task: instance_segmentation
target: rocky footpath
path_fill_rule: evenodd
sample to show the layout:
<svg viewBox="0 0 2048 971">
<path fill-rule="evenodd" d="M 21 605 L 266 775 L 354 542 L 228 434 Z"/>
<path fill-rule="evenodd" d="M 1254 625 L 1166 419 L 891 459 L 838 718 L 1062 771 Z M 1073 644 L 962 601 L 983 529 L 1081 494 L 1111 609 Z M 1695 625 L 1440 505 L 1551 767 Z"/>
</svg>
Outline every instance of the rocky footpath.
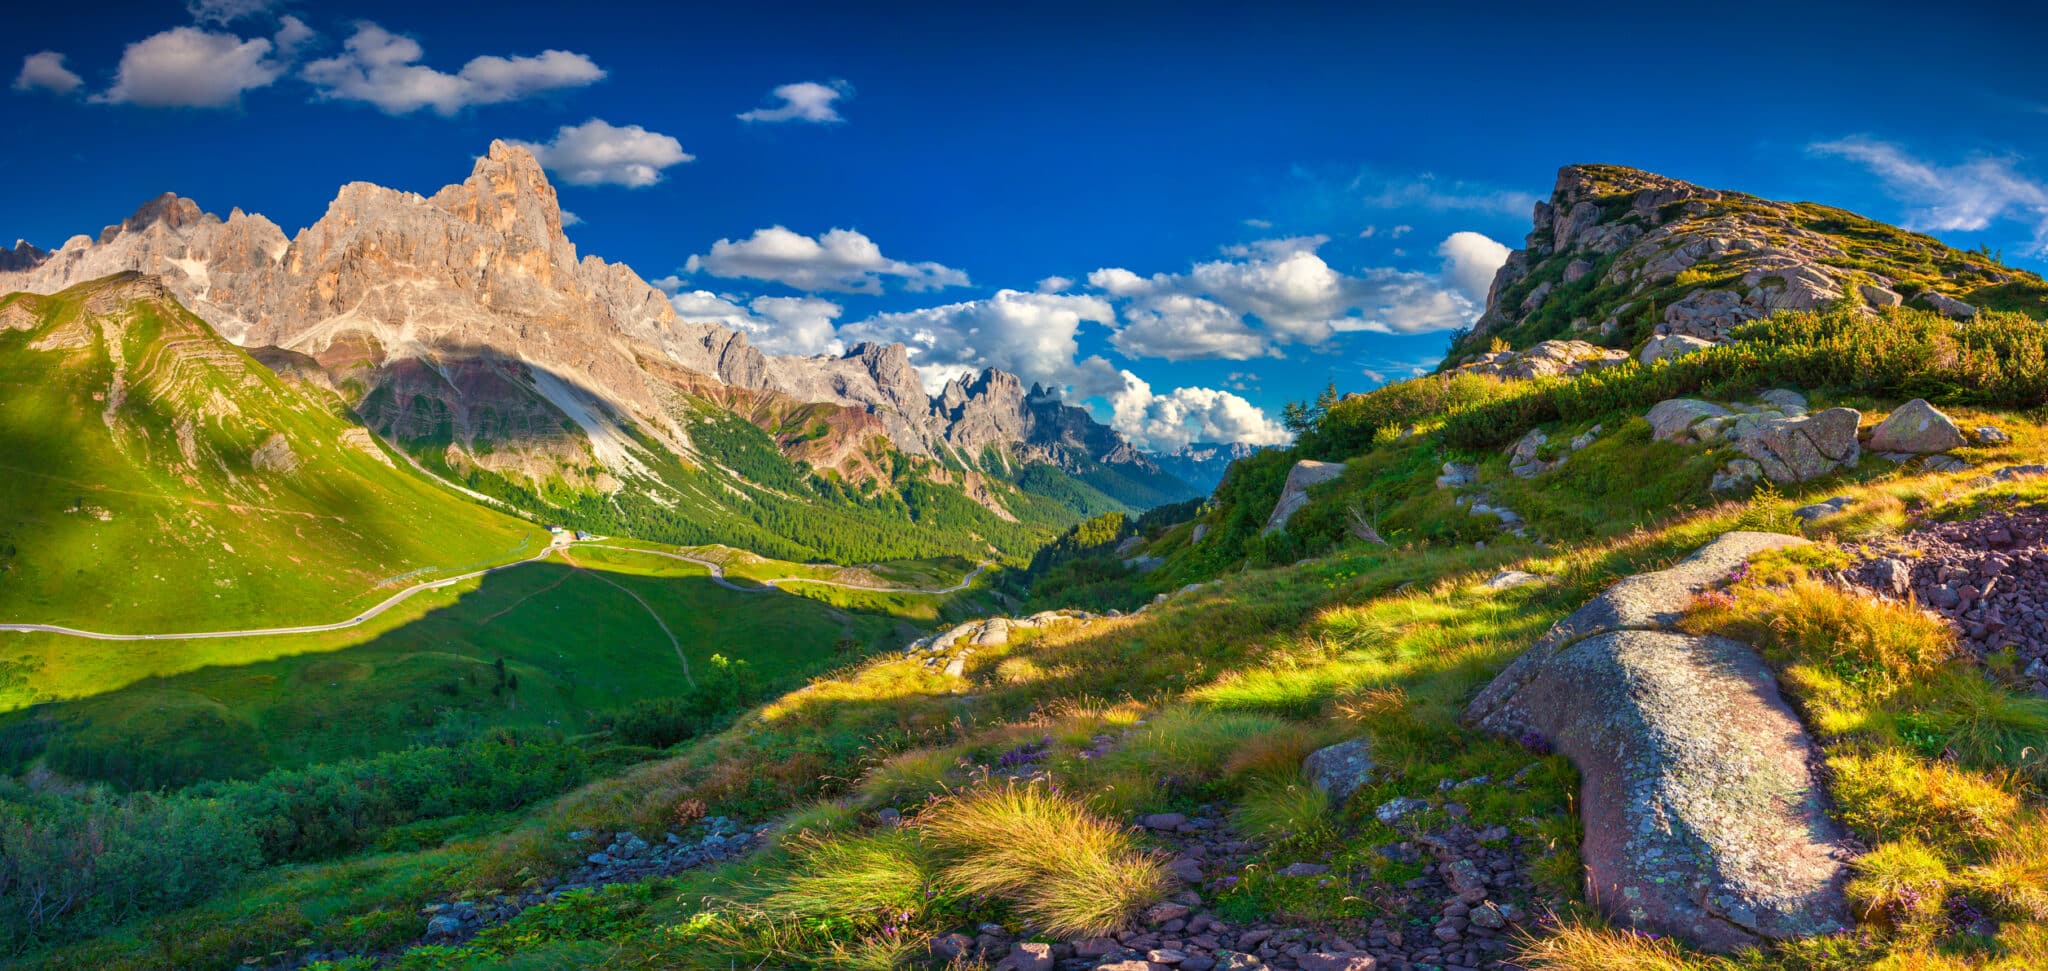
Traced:
<svg viewBox="0 0 2048 971">
<path fill-rule="evenodd" d="M 1545 742 L 1572 759 L 1581 772 L 1587 897 L 1618 923 L 1720 951 L 1841 931 L 1852 925 L 1844 892 L 1849 848 L 1841 828 L 1828 814 L 1817 770 L 1818 750 L 1780 695 L 1769 669 L 1748 644 L 1675 632 L 1676 623 L 1695 595 L 1725 584 L 1752 554 L 1806 542 L 1781 534 L 1735 532 L 1719 537 L 1671 569 L 1625 578 L 1562 621 L 1488 685 L 1467 709 L 1468 723 L 1512 737 Z"/>
<path fill-rule="evenodd" d="M 1999 510 L 1964 521 L 1926 524 L 1875 546 L 1845 574 L 1851 582 L 1889 598 L 1909 599 L 1951 621 L 1965 647 L 1977 658 L 2008 649 L 2014 653 L 2018 670 L 2037 693 L 2048 694 L 2048 547 L 2048 508 Z"/>
</svg>

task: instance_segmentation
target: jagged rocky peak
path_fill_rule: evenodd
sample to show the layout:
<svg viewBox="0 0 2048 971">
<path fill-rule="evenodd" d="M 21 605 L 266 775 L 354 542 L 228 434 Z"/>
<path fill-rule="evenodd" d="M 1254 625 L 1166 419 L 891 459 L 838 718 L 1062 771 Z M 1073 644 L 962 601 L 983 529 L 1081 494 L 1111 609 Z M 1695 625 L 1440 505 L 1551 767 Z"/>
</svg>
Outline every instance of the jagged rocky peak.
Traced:
<svg viewBox="0 0 2048 971">
<path fill-rule="evenodd" d="M 19 271 L 31 269 L 39 265 L 49 257 L 48 252 L 19 238 L 11 249 L 0 250 L 0 272 Z"/>
<path fill-rule="evenodd" d="M 1525 246 L 1511 253 L 1493 281 L 1484 312 L 1446 361 L 1446 368 L 1470 363 L 1498 340 L 1517 350 L 1550 340 L 1583 341 L 1636 354 L 1646 362 L 1727 341 L 1737 327 L 1780 311 L 1815 311 L 1845 303 L 1876 311 L 1910 300 L 1954 316 L 1973 316 L 1968 294 L 2024 275 L 1985 255 L 1956 251 L 1935 240 L 1821 204 L 1772 200 L 1719 190 L 1623 166 L 1585 164 L 1562 167 L 1550 199 L 1536 204 Z"/>
<path fill-rule="evenodd" d="M 122 222 L 105 227 L 97 240 L 102 244 L 108 243 L 124 233 L 139 232 L 160 225 L 168 230 L 176 232 L 207 221 L 219 222 L 218 218 L 204 212 L 195 201 L 166 192 L 144 203 L 130 216 Z"/>
<path fill-rule="evenodd" d="M 528 149 L 495 139 L 485 155 L 478 158 L 468 179 L 459 184 L 447 186 L 433 197 L 432 204 L 461 218 L 496 231 L 541 240 L 555 240 L 563 237 L 559 199 L 539 162 Z"/>
</svg>

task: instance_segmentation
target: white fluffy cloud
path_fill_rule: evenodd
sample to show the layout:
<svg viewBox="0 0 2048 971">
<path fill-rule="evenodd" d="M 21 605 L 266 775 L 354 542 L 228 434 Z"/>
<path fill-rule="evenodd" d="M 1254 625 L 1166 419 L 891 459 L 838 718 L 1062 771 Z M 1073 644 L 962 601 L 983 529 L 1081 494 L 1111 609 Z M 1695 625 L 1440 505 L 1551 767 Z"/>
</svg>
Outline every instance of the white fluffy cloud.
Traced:
<svg viewBox="0 0 2048 971">
<path fill-rule="evenodd" d="M 1483 304 L 1496 273 L 1505 262 L 1510 252 L 1508 247 L 1476 232 L 1460 231 L 1446 238 L 1438 247 L 1438 253 L 1443 259 L 1443 275 L 1446 281 L 1475 304 Z"/>
<path fill-rule="evenodd" d="M 693 322 L 714 322 L 747 333 L 751 342 L 768 353 L 806 355 L 843 353 L 845 344 L 836 337 L 834 323 L 844 310 L 839 304 L 817 297 L 756 297 L 743 306 L 738 301 L 742 298 L 700 290 L 674 292 L 669 299 L 679 315 Z M 654 283 L 670 290 L 681 282 L 670 276 Z"/>
<path fill-rule="evenodd" d="M 287 64 L 273 56 L 273 41 L 263 38 L 245 39 L 233 33 L 207 31 L 193 27 L 177 27 L 127 45 L 118 67 L 114 85 L 95 100 L 155 107 L 228 107 L 238 104 L 243 92 L 272 85 L 287 69 Z"/>
<path fill-rule="evenodd" d="M 534 56 L 481 56 L 471 59 L 454 75 L 418 63 L 425 54 L 418 42 L 366 21 L 358 24 L 338 56 L 308 63 L 300 74 L 325 99 L 367 102 L 394 116 L 429 107 L 441 115 L 452 115 L 467 107 L 514 101 L 551 91 L 586 86 L 605 78 L 606 73 L 583 54 L 551 49 Z"/>
<path fill-rule="evenodd" d="M 677 139 L 635 125 L 615 126 L 594 117 L 580 125 L 560 127 L 552 140 L 544 143 L 514 142 L 532 151 L 544 167 L 559 174 L 565 182 L 578 185 L 610 184 L 645 188 L 661 181 L 663 169 L 694 160 L 694 156 L 684 151 Z"/>
<path fill-rule="evenodd" d="M 1981 158 L 1951 166 L 1940 166 L 1912 156 L 1897 145 L 1865 138 L 1855 137 L 1810 145 L 1811 152 L 1858 162 L 1878 176 L 1890 192 L 1912 208 L 1907 221 L 1909 229 L 1939 231 L 1980 231 L 1996 220 L 2010 219 L 2028 223 L 2033 233 L 2029 252 L 2048 253 L 2048 185 L 2020 174 L 2009 158 Z"/>
<path fill-rule="evenodd" d="M 1098 355 L 1079 360 L 1078 335 L 1086 321 L 1107 326 L 1117 318 L 1109 302 L 1096 296 L 1032 293 L 1003 289 L 992 297 L 905 312 L 884 313 L 840 328 L 840 336 L 847 341 L 903 342 L 909 347 L 930 391 L 961 371 L 994 366 L 1018 375 L 1025 380 L 1071 389 L 1080 397 L 1109 394 L 1124 387 L 1114 367 Z"/>
<path fill-rule="evenodd" d="M 838 101 L 849 99 L 853 96 L 853 87 L 845 81 L 836 79 L 827 83 L 799 82 L 777 86 L 770 94 L 781 103 L 773 108 L 759 108 L 739 114 L 737 118 L 749 122 L 775 123 L 793 121 L 817 123 L 836 123 L 845 121 L 833 104 Z"/>
<path fill-rule="evenodd" d="M 286 15 L 279 18 L 280 27 L 272 38 L 279 57 L 289 60 L 295 59 L 301 48 L 316 36 L 316 32 L 303 21 L 294 16 Z"/>
<path fill-rule="evenodd" d="M 71 94 L 84 84 L 81 77 L 64 66 L 65 55 L 54 51 L 43 51 L 25 56 L 21 70 L 11 86 L 17 91 L 43 90 L 59 94 Z"/>
<path fill-rule="evenodd" d="M 1069 277 L 1054 275 L 1041 279 L 1036 285 L 1036 290 L 1041 293 L 1053 294 L 1068 291 L 1074 287 L 1075 281 Z"/>
<path fill-rule="evenodd" d="M 919 291 L 971 285 L 967 273 L 933 262 L 912 263 L 886 258 L 871 239 L 854 230 L 834 228 L 814 238 L 777 226 L 758 230 L 744 240 L 719 239 L 707 254 L 690 256 L 685 269 L 728 278 L 742 277 L 778 282 L 798 290 L 881 293 L 884 278 L 897 279 L 906 290 Z"/>
<path fill-rule="evenodd" d="M 1243 442 L 1255 445 L 1283 444 L 1290 437 L 1281 425 L 1245 399 L 1228 391 L 1199 387 L 1182 387 L 1156 396 L 1148 383 L 1126 369 L 1119 374 L 1124 386 L 1107 396 L 1112 409 L 1111 425 L 1141 449 L 1169 450 L 1194 442 Z"/>
<path fill-rule="evenodd" d="M 1321 344 L 1337 332 L 1364 331 L 1404 334 L 1448 329 L 1470 324 L 1484 296 L 1484 283 L 1472 297 L 1470 281 L 1483 273 L 1489 280 L 1499 261 L 1481 271 L 1495 246 L 1504 260 L 1506 249 L 1476 233 L 1458 233 L 1444 242 L 1442 274 L 1375 268 L 1351 276 L 1332 267 L 1316 253 L 1328 237 L 1317 236 L 1267 240 L 1225 248 L 1227 259 L 1198 263 L 1188 273 L 1144 276 L 1116 266 L 1091 272 L 1087 282 L 1108 295 L 1127 301 L 1123 311 L 1127 324 L 1113 340 L 1125 354 L 1178 360 L 1216 358 L 1240 360 L 1275 354 L 1278 343 Z"/>
</svg>

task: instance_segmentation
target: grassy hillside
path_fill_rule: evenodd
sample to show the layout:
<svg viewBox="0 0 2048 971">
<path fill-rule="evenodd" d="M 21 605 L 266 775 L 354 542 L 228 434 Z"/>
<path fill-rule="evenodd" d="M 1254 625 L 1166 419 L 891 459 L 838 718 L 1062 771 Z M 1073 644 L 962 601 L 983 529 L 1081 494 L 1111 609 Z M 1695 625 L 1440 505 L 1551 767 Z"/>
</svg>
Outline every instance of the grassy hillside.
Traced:
<svg viewBox="0 0 2048 971">
<path fill-rule="evenodd" d="M 0 296 L 0 615 L 0 622 L 62 624 L 112 632 L 198 631 L 339 621 L 412 583 L 535 555 L 546 543 L 539 528 L 476 505 L 394 463 L 367 434 L 333 409 L 285 384 L 143 278 L 118 276 L 47 296 Z"/>
<path fill-rule="evenodd" d="M 973 598 L 852 590 L 791 581 L 787 589 L 731 589 L 711 582 L 707 568 L 668 556 L 617 549 L 608 542 L 422 595 L 361 628 L 317 634 L 188 641 L 104 642 L 47 634 L 12 635 L 0 645 L 0 663 L 18 675 L 0 689 L 0 719 L 0 772 L 40 763 L 75 778 L 142 788 L 262 774 L 267 769 L 374 755 L 415 745 L 456 742 L 492 727 L 548 728 L 574 734 L 598 727 L 602 714 L 647 700 L 688 695 L 719 657 L 748 664 L 766 687 L 798 674 L 895 646 L 950 610 L 965 610 Z M 776 580 L 826 572 L 723 549 L 704 553 L 747 562 L 746 575 Z M 946 576 L 933 586 L 950 586 L 967 573 L 909 564 L 883 567 L 872 578 Z"/>
</svg>

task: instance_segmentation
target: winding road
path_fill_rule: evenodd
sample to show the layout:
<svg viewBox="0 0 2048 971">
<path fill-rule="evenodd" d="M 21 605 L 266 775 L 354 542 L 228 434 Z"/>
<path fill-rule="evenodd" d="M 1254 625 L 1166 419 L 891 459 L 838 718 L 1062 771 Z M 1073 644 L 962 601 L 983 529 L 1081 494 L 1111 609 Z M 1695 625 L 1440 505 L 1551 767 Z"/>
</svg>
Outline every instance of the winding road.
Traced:
<svg viewBox="0 0 2048 971">
<path fill-rule="evenodd" d="M 107 641 L 157 641 L 214 639 L 322 633 L 352 628 L 370 621 L 417 594 L 446 587 L 483 576 L 542 561 L 559 550 L 566 554 L 572 545 L 659 556 L 686 561 L 707 568 L 714 583 L 738 592 L 765 592 L 788 582 L 807 583 L 870 591 L 936 595 L 961 591 L 986 569 L 987 564 L 979 564 L 957 584 L 944 588 L 902 588 L 793 577 L 761 581 L 761 586 L 741 586 L 726 580 L 722 564 L 683 554 L 627 547 L 557 541 L 530 558 L 411 586 L 347 620 L 328 624 L 222 631 L 144 634 L 121 634 L 91 631 L 51 624 L 0 624 L 0 632 L 43 633 Z"/>
</svg>

